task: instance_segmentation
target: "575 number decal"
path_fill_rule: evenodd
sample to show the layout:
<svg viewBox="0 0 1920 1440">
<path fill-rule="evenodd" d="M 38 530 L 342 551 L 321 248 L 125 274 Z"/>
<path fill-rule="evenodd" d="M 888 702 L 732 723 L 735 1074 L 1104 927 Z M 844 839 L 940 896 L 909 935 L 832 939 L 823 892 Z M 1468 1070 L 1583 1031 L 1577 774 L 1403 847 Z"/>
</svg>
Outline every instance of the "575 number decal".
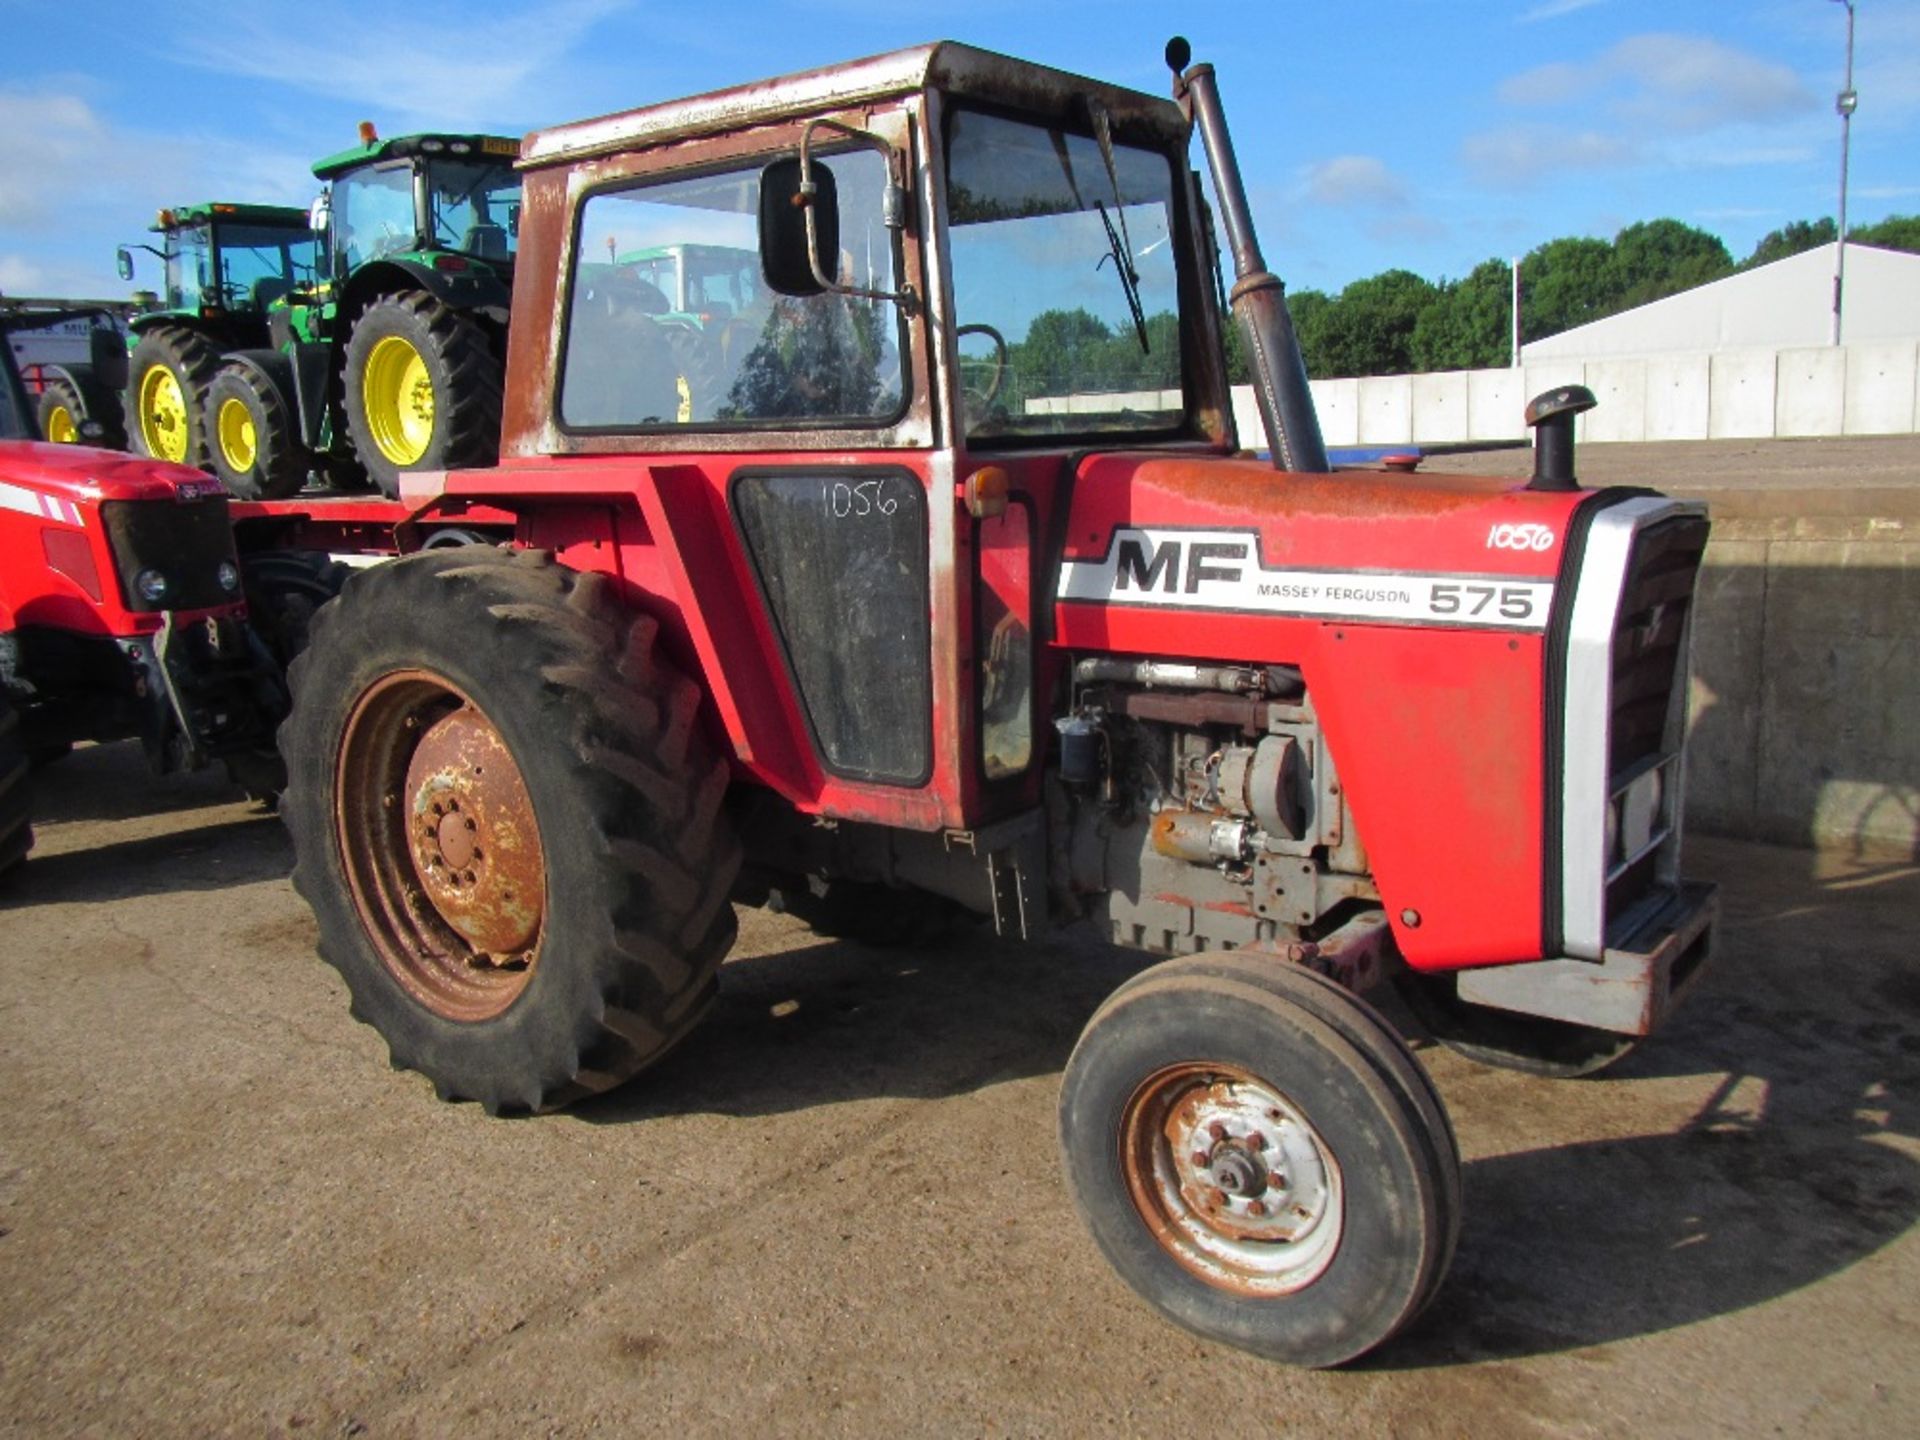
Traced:
<svg viewBox="0 0 1920 1440">
<path fill-rule="evenodd" d="M 1534 595 L 1530 587 L 1448 582 L 1433 582 L 1429 590 L 1429 609 L 1433 615 L 1476 617 L 1492 612 L 1507 620 L 1526 621 L 1534 617 Z"/>
</svg>

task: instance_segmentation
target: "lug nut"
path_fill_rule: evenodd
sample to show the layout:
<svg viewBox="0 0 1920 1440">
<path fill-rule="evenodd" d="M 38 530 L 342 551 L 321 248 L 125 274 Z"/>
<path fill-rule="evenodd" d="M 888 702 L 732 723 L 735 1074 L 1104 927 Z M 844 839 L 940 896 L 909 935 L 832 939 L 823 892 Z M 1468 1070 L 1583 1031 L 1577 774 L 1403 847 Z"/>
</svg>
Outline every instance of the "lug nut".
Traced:
<svg viewBox="0 0 1920 1440">
<path fill-rule="evenodd" d="M 1205 1151 L 1196 1150 L 1191 1157 L 1192 1164 L 1197 1168 L 1205 1170 L 1209 1163 L 1209 1157 Z"/>
<path fill-rule="evenodd" d="M 1212 1121 L 1206 1128 L 1209 1135 L 1217 1142 L 1224 1142 L 1228 1137 L 1229 1133 L 1226 1126 L 1221 1121 Z"/>
<path fill-rule="evenodd" d="M 1253 1218 L 1264 1218 L 1267 1212 L 1265 1204 L 1259 1200 L 1255 1199 L 1248 1202 L 1246 1209 L 1249 1216 Z"/>
<path fill-rule="evenodd" d="M 1267 1149 L 1268 1141 L 1262 1132 L 1253 1131 L 1246 1138 L 1246 1144 L 1257 1151 Z"/>
</svg>

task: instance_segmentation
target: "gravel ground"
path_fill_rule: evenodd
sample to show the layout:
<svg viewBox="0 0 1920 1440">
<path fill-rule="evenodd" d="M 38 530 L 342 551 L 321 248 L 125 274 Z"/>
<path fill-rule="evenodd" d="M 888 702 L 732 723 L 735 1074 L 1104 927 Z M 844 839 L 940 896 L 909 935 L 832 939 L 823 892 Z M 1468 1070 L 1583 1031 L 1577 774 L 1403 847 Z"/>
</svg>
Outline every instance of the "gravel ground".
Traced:
<svg viewBox="0 0 1920 1440">
<path fill-rule="evenodd" d="M 1919 1395 L 1920 968 L 1910 944 L 1920 873 L 1729 842 L 1696 842 L 1691 867 L 1727 887 L 1718 966 L 1670 1028 L 1602 1080 L 1554 1084 L 1480 1068 L 1427 1047 L 1466 1152 L 1467 1228 L 1450 1281 L 1429 1313 L 1387 1349 L 1345 1373 L 1294 1373 L 1194 1339 L 1156 1319 L 1108 1271 L 1079 1227 L 1058 1175 L 1053 1129 L 1058 1072 L 1086 1015 L 1143 960 L 1072 931 L 1033 950 L 984 939 L 917 953 L 821 942 L 789 920 L 749 910 L 715 1016 L 675 1057 L 628 1088 L 565 1115 L 509 1122 L 434 1101 L 424 1080 L 388 1070 L 378 1037 L 353 1022 L 285 875 L 291 856 L 280 826 L 206 777 L 151 782 L 134 746 L 86 749 L 40 774 L 40 847 L 0 902 L 0 1105 L 0 1427 L 21 1434 L 336 1434 L 1148 1433 L 1193 1427 L 1404 1435 L 1907 1434 Z"/>
</svg>

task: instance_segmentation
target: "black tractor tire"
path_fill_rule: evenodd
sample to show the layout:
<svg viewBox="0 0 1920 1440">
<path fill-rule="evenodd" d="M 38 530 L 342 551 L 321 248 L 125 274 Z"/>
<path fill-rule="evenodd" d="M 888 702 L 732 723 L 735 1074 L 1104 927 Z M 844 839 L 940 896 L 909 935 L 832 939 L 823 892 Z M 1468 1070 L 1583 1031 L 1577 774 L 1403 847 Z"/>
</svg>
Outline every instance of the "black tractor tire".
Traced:
<svg viewBox="0 0 1920 1440">
<path fill-rule="evenodd" d="M 23 744 L 19 715 L 5 696 L 0 695 L 0 877 L 5 875 L 24 860 L 33 843 L 28 755 Z"/>
<path fill-rule="evenodd" d="M 390 497 L 398 496 L 402 469 L 441 469 L 489 465 L 497 458 L 503 399 L 503 365 L 486 332 L 476 319 L 423 292 L 407 292 L 378 298 L 358 317 L 346 346 L 344 386 L 348 429 L 356 456 L 375 487 Z M 403 399 L 380 385 L 382 372 L 377 364 L 370 380 L 369 365 L 382 341 L 402 340 L 420 357 L 431 394 L 425 405 L 431 412 L 430 430 L 418 446 L 407 444 L 395 427 L 405 422 Z"/>
<path fill-rule="evenodd" d="M 74 748 L 73 741 L 52 741 L 31 748 L 27 751 L 31 768 L 38 769 L 57 763 L 71 755 Z"/>
<path fill-rule="evenodd" d="M 250 623 L 284 671 L 308 645 L 312 618 L 321 607 L 337 597 L 353 573 L 352 568 L 319 551 L 281 550 L 251 553 L 242 557 L 243 585 Z"/>
<path fill-rule="evenodd" d="M 78 387 L 66 379 L 55 378 L 46 380 L 35 409 L 40 438 L 56 443 L 84 443 L 79 433 L 79 427 L 88 416 L 88 409 Z"/>
<path fill-rule="evenodd" d="M 1126 1282 L 1165 1316 L 1200 1335 L 1285 1363 L 1316 1368 L 1346 1363 L 1384 1343 L 1420 1313 L 1444 1279 L 1457 1234 L 1460 1200 L 1457 1150 L 1436 1096 L 1398 1036 L 1361 1001 L 1276 962 L 1203 955 L 1154 966 L 1117 991 L 1090 1020 L 1068 1064 L 1061 1097 L 1061 1136 L 1069 1187 L 1096 1243 Z"/>
<path fill-rule="evenodd" d="M 299 441 L 296 423 L 286 395 L 253 366 L 235 363 L 221 367 L 209 386 L 207 400 L 209 455 L 213 470 L 235 497 L 250 500 L 286 498 L 301 490 L 313 465 L 313 457 Z"/>
<path fill-rule="evenodd" d="M 381 1032 L 395 1066 L 424 1072 L 443 1099 L 477 1099 L 489 1112 L 549 1110 L 612 1087 L 662 1056 L 691 1030 L 717 993 L 716 971 L 736 933 L 729 893 L 742 856 L 722 809 L 730 773 L 699 730 L 700 692 L 658 652 L 656 621 L 617 601 L 605 576 L 568 570 L 543 553 L 470 547 L 422 553 L 362 571 L 313 620 L 311 645 L 292 667 L 294 708 L 279 737 L 291 773 L 282 809 L 295 846 L 294 884 L 317 915 L 321 954 L 345 978 L 353 1014 Z"/>
<path fill-rule="evenodd" d="M 1644 1043 L 1644 1037 L 1626 1035 L 1589 1026 L 1503 1011 L 1461 1000 L 1452 973 L 1426 974 L 1405 970 L 1395 977 L 1397 990 L 1423 1028 L 1442 1046 L 1476 1063 L 1544 1078 L 1571 1079 L 1594 1075 L 1632 1054 Z"/>
<path fill-rule="evenodd" d="M 126 415 L 130 444 L 135 453 L 162 460 L 174 460 L 202 470 L 211 468 L 207 392 L 219 368 L 219 355 L 206 338 L 185 326 L 157 325 L 141 336 L 130 357 Z M 159 368 L 169 373 L 184 408 L 182 413 L 152 411 L 151 376 Z"/>
</svg>

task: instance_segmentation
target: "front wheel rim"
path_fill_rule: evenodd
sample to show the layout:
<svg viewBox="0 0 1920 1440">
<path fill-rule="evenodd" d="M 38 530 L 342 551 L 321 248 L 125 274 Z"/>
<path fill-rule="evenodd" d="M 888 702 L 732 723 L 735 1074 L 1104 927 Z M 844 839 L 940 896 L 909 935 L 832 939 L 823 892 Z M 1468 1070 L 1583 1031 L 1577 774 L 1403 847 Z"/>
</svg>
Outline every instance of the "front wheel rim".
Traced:
<svg viewBox="0 0 1920 1440">
<path fill-rule="evenodd" d="M 416 1001 L 443 1019 L 470 1023 L 491 1019 L 510 1007 L 530 983 L 539 961 L 546 909 L 544 856 L 536 817 L 520 770 L 494 724 L 468 696 L 443 678 L 419 669 L 385 675 L 362 694 L 349 715 L 341 742 L 335 794 L 338 845 L 361 926 L 386 968 Z"/>
<path fill-rule="evenodd" d="M 236 398 L 227 398 L 221 403 L 216 419 L 217 435 L 223 458 L 232 471 L 238 474 L 246 474 L 253 469 L 258 456 L 257 435 L 252 415 L 245 403 Z"/>
<path fill-rule="evenodd" d="M 398 467 L 414 465 L 425 455 L 434 434 L 435 403 L 432 382 L 423 356 L 412 343 L 400 335 L 381 337 L 368 353 L 362 379 L 362 400 L 370 435 L 383 457 Z"/>
<path fill-rule="evenodd" d="M 1330 1149 L 1297 1105 L 1270 1084 L 1240 1067 L 1218 1063 L 1185 1063 L 1164 1068 L 1141 1083 L 1127 1103 L 1120 1124 L 1120 1162 L 1129 1197 L 1155 1240 L 1179 1266 L 1214 1288 L 1249 1297 L 1270 1298 L 1297 1292 L 1320 1278 L 1339 1250 L 1345 1219 L 1342 1174 Z"/>
<path fill-rule="evenodd" d="M 52 443 L 76 444 L 79 438 L 78 428 L 71 411 L 65 404 L 57 404 L 49 409 L 46 426 L 46 439 Z"/>
<path fill-rule="evenodd" d="M 159 459 L 183 463 L 188 450 L 188 415 L 184 394 L 177 378 L 166 365 L 153 365 L 141 376 L 139 388 L 139 420 L 143 440 L 150 454 Z"/>
</svg>

